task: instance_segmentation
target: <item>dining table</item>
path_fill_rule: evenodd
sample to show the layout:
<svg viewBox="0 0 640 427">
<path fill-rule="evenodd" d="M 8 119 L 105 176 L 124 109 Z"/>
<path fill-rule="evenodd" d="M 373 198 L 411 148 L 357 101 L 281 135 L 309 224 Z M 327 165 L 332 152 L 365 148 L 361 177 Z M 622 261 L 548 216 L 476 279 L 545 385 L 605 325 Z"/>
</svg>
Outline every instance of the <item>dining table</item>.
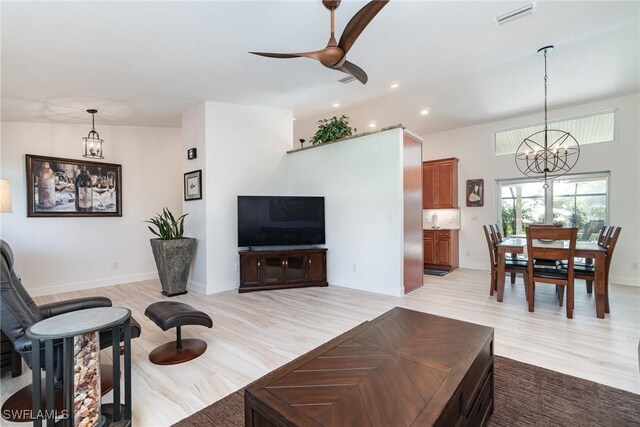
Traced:
<svg viewBox="0 0 640 427">
<path fill-rule="evenodd" d="M 596 306 L 596 316 L 601 319 L 605 318 L 606 303 L 606 261 L 607 249 L 596 242 L 586 241 L 576 241 L 575 257 L 585 258 L 589 262 L 594 262 L 594 283 Z M 507 254 L 514 256 L 525 253 L 527 246 L 527 239 L 522 237 L 513 237 L 505 239 L 501 242 L 497 244 L 497 301 L 503 302 L 505 282 L 505 271 Z M 565 247 L 570 243 L 567 241 L 560 241 L 546 242 L 534 240 L 532 245 L 563 245 L 559 247 Z"/>
</svg>

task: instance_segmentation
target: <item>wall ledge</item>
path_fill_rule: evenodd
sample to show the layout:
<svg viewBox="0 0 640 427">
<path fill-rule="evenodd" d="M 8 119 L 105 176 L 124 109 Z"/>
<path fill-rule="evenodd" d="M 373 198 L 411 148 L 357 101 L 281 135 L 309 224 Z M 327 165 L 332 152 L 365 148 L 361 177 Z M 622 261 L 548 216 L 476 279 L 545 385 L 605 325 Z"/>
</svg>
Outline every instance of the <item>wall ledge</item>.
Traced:
<svg viewBox="0 0 640 427">
<path fill-rule="evenodd" d="M 398 129 L 407 130 L 402 124 L 397 124 L 395 125 L 383 128 L 373 131 L 361 133 L 343 138 L 338 140 L 329 142 L 291 150 L 287 150 L 287 154 L 290 154 L 330 145 L 366 136 L 384 132 L 390 130 L 394 129 Z M 421 140 L 421 138 L 412 133 L 410 134 L 416 137 Z"/>
</svg>

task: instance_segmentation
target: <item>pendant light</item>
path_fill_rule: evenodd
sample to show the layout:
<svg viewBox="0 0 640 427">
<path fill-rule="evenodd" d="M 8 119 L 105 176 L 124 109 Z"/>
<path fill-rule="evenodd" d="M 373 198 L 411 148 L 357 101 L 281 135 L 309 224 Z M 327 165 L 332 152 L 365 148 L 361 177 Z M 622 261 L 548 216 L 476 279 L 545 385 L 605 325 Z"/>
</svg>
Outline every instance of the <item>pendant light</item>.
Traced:
<svg viewBox="0 0 640 427">
<path fill-rule="evenodd" d="M 580 153 L 580 148 L 577 140 L 568 132 L 561 130 L 548 128 L 547 99 L 547 55 L 554 50 L 554 46 L 550 45 L 539 49 L 538 54 L 544 55 L 544 68 L 545 72 L 544 79 L 544 129 L 525 138 L 520 145 L 515 155 L 515 161 L 518 168 L 525 176 L 544 180 L 544 189 L 549 187 L 548 181 L 563 175 L 570 171 L 577 163 Z"/>
<path fill-rule="evenodd" d="M 98 159 L 104 159 L 103 154 L 103 149 L 102 145 L 104 141 L 100 138 L 98 133 L 95 129 L 95 115 L 99 111 L 95 109 L 88 109 L 87 112 L 92 115 L 92 128 L 89 132 L 87 136 L 82 138 L 83 141 L 84 151 L 83 157 L 87 158 Z"/>
</svg>

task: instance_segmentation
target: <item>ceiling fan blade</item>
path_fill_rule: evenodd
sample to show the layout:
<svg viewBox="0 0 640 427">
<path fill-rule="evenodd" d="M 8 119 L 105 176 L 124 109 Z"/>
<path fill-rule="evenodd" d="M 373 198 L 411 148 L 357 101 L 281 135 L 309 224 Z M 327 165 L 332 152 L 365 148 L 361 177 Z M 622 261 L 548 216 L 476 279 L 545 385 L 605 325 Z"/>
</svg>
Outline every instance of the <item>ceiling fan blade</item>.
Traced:
<svg viewBox="0 0 640 427">
<path fill-rule="evenodd" d="M 249 53 L 260 56 L 274 58 L 297 58 L 301 56 L 297 54 L 276 53 L 260 52 L 249 52 Z"/>
<path fill-rule="evenodd" d="M 303 52 L 291 53 L 280 53 L 258 52 L 248 52 L 255 55 L 273 58 L 293 58 L 304 57 L 319 60 L 322 55 L 323 50 L 317 51 Z"/>
<path fill-rule="evenodd" d="M 373 0 L 367 4 L 354 15 L 348 23 L 339 41 L 338 46 L 342 48 L 346 54 L 353 45 L 361 33 L 382 8 L 387 4 L 389 0 Z"/>
<path fill-rule="evenodd" d="M 356 65 L 346 60 L 343 65 L 337 69 L 354 77 L 358 80 L 363 84 L 366 84 L 368 80 L 368 77 L 365 71 Z"/>
</svg>

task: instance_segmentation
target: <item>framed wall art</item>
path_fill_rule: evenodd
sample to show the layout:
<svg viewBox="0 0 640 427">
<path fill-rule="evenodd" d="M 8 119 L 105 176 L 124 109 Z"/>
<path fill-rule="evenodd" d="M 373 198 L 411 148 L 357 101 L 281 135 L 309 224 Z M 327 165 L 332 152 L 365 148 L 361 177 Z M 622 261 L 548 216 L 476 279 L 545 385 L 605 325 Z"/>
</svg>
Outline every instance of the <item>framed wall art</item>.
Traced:
<svg viewBox="0 0 640 427">
<path fill-rule="evenodd" d="M 466 207 L 482 207 L 484 204 L 484 179 L 473 179 L 466 181 Z"/>
<path fill-rule="evenodd" d="M 122 165 L 34 155 L 26 155 L 27 199 L 27 217 L 103 217 L 122 216 Z"/>
<path fill-rule="evenodd" d="M 202 170 L 197 170 L 190 172 L 184 174 L 184 201 L 197 200 L 202 199 Z"/>
</svg>

